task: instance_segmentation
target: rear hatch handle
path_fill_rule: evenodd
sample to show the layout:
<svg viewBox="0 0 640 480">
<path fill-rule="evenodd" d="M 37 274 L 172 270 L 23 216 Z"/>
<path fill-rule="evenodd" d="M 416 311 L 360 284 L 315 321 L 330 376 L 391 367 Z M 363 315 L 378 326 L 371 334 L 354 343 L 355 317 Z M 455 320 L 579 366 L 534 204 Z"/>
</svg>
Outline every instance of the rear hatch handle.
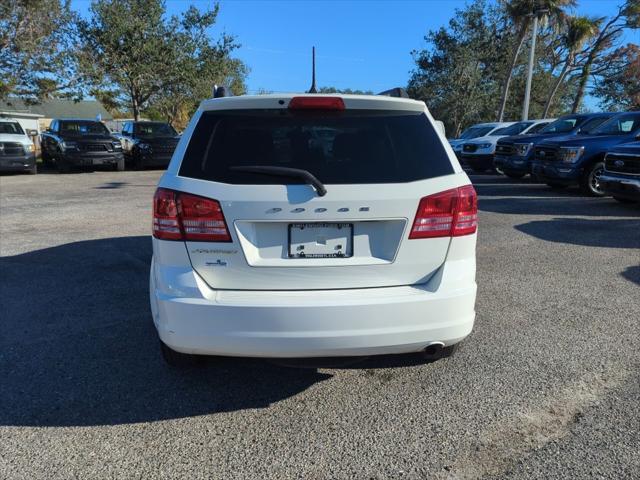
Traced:
<svg viewBox="0 0 640 480">
<path fill-rule="evenodd" d="M 267 175 L 294 178 L 299 178 L 303 180 L 308 184 L 313 186 L 319 197 L 326 195 L 327 191 L 324 185 L 313 174 L 306 170 L 286 167 L 272 166 L 264 166 L 257 165 L 253 166 L 231 166 L 229 170 L 243 172 L 255 173 Z"/>
</svg>

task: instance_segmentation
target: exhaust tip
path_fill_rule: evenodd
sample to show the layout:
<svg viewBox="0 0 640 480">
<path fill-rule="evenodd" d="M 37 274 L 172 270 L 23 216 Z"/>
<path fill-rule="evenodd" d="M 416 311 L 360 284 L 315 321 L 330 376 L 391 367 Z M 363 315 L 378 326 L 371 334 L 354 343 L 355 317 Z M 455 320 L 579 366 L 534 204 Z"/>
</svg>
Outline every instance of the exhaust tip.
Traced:
<svg viewBox="0 0 640 480">
<path fill-rule="evenodd" d="M 444 346 L 444 342 L 432 342 L 427 346 L 423 349 L 422 353 L 424 358 L 429 359 L 436 359 L 440 357 L 442 353 Z"/>
</svg>

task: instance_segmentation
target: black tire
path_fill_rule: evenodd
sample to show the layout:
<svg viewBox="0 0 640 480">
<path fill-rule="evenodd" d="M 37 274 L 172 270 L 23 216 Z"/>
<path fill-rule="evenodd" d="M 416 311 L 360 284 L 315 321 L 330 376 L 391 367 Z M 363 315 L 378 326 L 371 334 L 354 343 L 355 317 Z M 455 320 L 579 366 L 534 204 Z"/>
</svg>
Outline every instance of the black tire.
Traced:
<svg viewBox="0 0 640 480">
<path fill-rule="evenodd" d="M 516 172 L 504 171 L 504 175 L 505 175 L 510 178 L 515 179 L 520 179 L 527 175 L 525 174 L 527 173 L 520 172 Z"/>
<path fill-rule="evenodd" d="M 131 158 L 131 162 L 133 165 L 134 170 L 143 170 L 144 168 L 144 162 L 141 153 L 137 149 L 132 152 Z"/>
<path fill-rule="evenodd" d="M 38 173 L 37 166 L 35 163 L 34 164 L 27 172 L 32 175 L 36 175 Z"/>
<path fill-rule="evenodd" d="M 119 159 L 113 168 L 117 171 L 124 171 L 125 169 L 125 162 L 124 157 L 120 159 Z"/>
<path fill-rule="evenodd" d="M 620 197 L 614 195 L 613 198 L 617 201 L 623 204 L 631 204 L 638 203 L 636 200 Z"/>
<path fill-rule="evenodd" d="M 604 171 L 604 162 L 597 162 L 588 168 L 587 168 L 580 182 L 581 190 L 589 196 L 602 197 L 606 195 L 605 191 L 602 188 L 599 183 L 599 177 Z"/>
<path fill-rule="evenodd" d="M 58 173 L 62 174 L 71 172 L 71 167 L 69 163 L 62 157 L 58 157 L 57 159 L 56 157 L 56 166 Z"/>
<path fill-rule="evenodd" d="M 560 190 L 560 189 L 564 189 L 568 187 L 568 185 L 560 183 L 550 182 L 546 182 L 546 185 L 553 189 Z"/>
<path fill-rule="evenodd" d="M 51 166 L 53 162 L 52 159 L 48 153 L 44 150 L 42 150 L 41 156 L 42 162 L 44 166 Z"/>
<path fill-rule="evenodd" d="M 173 350 L 161 341 L 160 340 L 161 353 L 164 360 L 166 364 L 172 367 L 177 368 L 185 368 L 195 366 L 201 360 L 201 356 L 182 353 Z"/>
</svg>

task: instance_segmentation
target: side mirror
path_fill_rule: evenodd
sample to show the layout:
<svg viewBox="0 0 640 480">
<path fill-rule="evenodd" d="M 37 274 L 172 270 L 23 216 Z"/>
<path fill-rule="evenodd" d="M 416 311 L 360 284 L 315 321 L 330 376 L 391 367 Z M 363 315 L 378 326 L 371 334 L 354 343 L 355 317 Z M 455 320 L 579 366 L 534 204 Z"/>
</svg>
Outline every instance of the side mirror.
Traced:
<svg viewBox="0 0 640 480">
<path fill-rule="evenodd" d="M 28 129 L 26 132 L 28 136 L 32 136 L 30 137 L 36 136 L 38 135 L 38 131 L 33 129 Z"/>
</svg>

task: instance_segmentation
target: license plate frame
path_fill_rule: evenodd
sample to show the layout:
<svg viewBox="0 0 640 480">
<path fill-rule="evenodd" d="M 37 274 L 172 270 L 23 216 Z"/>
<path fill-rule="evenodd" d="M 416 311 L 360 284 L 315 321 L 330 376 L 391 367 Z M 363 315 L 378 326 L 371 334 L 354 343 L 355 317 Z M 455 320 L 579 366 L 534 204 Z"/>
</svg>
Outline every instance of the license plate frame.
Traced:
<svg viewBox="0 0 640 480">
<path fill-rule="evenodd" d="M 294 259 L 342 258 L 349 258 L 353 256 L 354 224 L 347 222 L 297 222 L 288 224 L 288 257 Z M 342 231 L 347 232 L 343 235 L 337 234 Z"/>
</svg>

